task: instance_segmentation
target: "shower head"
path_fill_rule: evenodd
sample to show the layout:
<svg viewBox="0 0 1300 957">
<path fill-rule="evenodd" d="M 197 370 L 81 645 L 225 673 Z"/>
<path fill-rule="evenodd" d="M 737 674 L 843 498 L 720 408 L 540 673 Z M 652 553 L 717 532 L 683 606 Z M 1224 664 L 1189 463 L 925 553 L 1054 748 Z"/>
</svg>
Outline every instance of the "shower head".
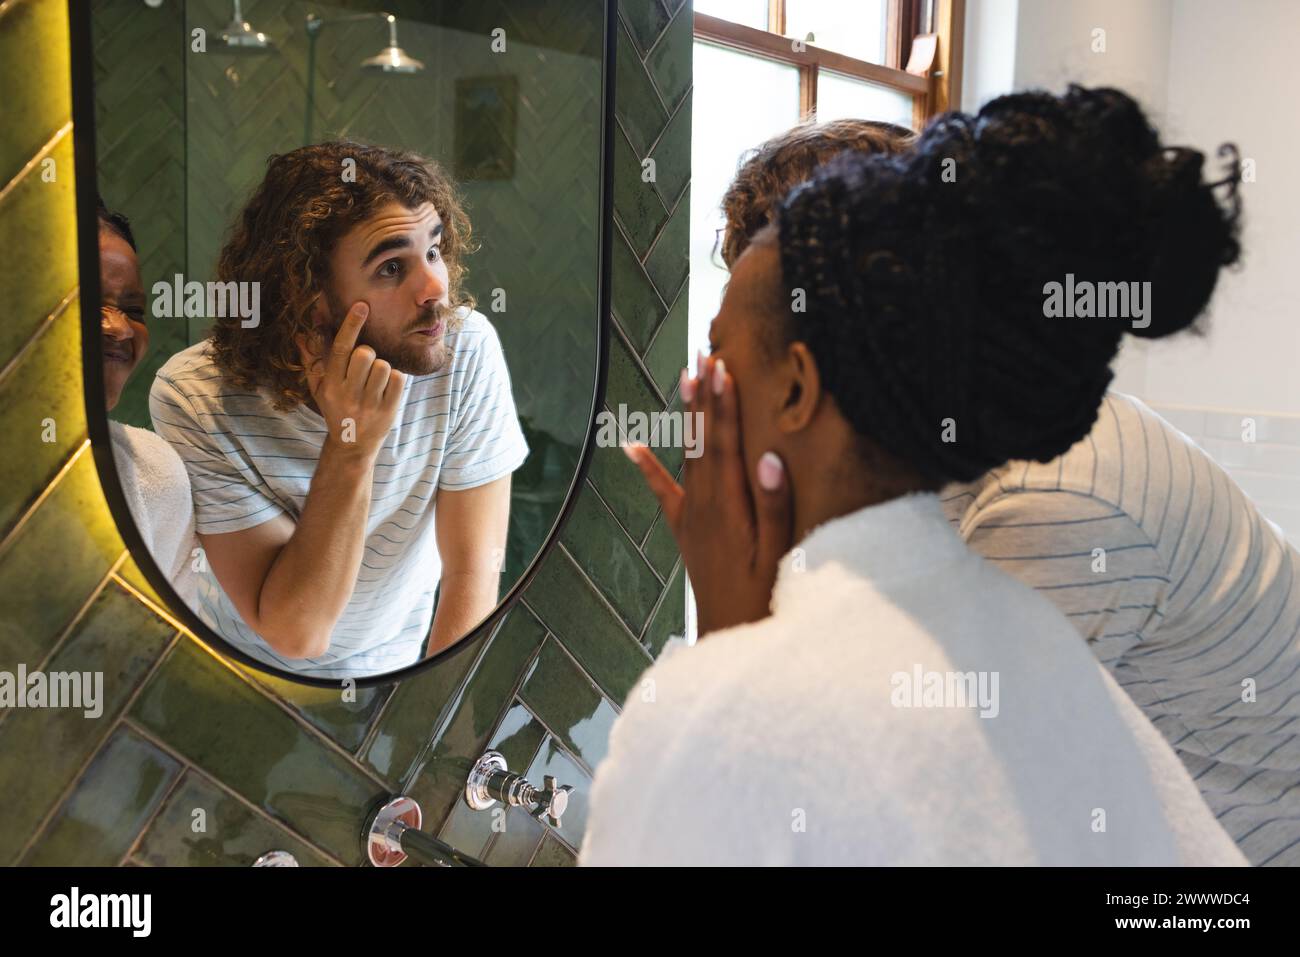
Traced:
<svg viewBox="0 0 1300 957">
<path fill-rule="evenodd" d="M 255 52 L 271 50 L 274 46 L 270 37 L 263 33 L 254 30 L 249 22 L 243 19 L 240 0 L 234 0 L 232 20 L 222 31 L 221 39 L 227 48 L 236 51 Z"/>
<path fill-rule="evenodd" d="M 378 54 L 363 61 L 361 65 L 362 69 L 390 73 L 399 73 L 410 74 L 420 72 L 424 67 L 423 63 L 412 58 L 399 47 L 390 46 L 385 48 Z"/>
<path fill-rule="evenodd" d="M 398 46 L 397 39 L 396 18 L 390 14 L 386 16 L 389 26 L 389 45 L 374 56 L 363 60 L 361 69 L 388 73 L 413 74 L 423 70 L 424 64 L 410 56 Z"/>
</svg>

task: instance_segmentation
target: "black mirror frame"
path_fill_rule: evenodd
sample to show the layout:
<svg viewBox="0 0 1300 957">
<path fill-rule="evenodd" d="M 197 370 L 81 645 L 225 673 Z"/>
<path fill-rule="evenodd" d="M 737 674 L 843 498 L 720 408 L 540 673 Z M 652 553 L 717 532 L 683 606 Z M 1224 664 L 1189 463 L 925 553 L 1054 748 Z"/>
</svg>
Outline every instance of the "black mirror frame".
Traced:
<svg viewBox="0 0 1300 957">
<path fill-rule="evenodd" d="M 87 425 L 98 477 L 118 532 L 145 578 L 167 605 L 168 612 L 199 640 L 229 658 L 268 675 L 306 685 L 333 688 L 362 687 L 395 684 L 477 646 L 491 634 L 518 601 L 557 542 L 581 493 L 596 445 L 597 418 L 603 406 L 607 380 L 611 314 L 611 268 L 613 221 L 614 80 L 616 73 L 617 29 L 617 0 L 604 0 L 603 56 L 601 66 L 601 97 L 600 218 L 598 224 L 597 364 L 589 426 L 575 474 L 553 526 L 523 574 L 488 617 L 455 644 L 436 655 L 395 671 L 351 679 L 327 679 L 281 672 L 235 648 L 202 621 L 178 595 L 144 543 L 123 494 L 113 454 L 104 391 L 99 308 L 100 296 L 93 60 L 90 4 L 84 0 L 68 0 L 71 53 L 72 105 L 77 238 L 82 339 L 82 374 Z"/>
</svg>

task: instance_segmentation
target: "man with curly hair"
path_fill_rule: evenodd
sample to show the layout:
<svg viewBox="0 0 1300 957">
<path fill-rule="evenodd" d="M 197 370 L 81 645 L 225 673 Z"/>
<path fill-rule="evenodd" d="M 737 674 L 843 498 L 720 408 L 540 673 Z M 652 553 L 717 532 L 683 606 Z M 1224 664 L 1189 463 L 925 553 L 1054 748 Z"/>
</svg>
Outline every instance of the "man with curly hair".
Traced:
<svg viewBox="0 0 1300 957">
<path fill-rule="evenodd" d="M 383 672 L 408 665 L 444 649 L 477 625 L 496 605 L 508 520 L 511 474 L 528 456 L 498 335 L 462 288 L 465 255 L 472 250 L 469 222 L 451 182 L 438 165 L 422 156 L 349 142 L 327 142 L 269 158 L 267 173 L 243 209 L 218 260 L 218 282 L 258 283 L 260 321 L 217 318 L 209 338 L 173 356 L 159 371 L 149 398 L 155 429 L 179 451 L 192 481 L 198 533 L 209 566 L 200 584 L 197 613 L 237 649 L 288 671 L 339 679 Z"/>
</svg>

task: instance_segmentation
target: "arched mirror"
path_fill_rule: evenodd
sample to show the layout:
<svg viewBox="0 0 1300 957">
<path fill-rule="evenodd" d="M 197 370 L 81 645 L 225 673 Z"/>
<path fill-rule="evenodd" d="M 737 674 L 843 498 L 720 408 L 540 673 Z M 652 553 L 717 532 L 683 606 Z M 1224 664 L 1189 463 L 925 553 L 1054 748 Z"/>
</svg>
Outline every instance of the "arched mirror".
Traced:
<svg viewBox="0 0 1300 957">
<path fill-rule="evenodd" d="M 271 2 L 267 0 L 104 0 L 71 4 L 85 391 L 91 440 L 109 504 L 137 563 L 180 620 L 205 641 L 242 662 L 313 684 L 400 679 L 499 621 L 557 537 L 591 454 L 603 392 L 608 313 L 614 0 Z"/>
</svg>

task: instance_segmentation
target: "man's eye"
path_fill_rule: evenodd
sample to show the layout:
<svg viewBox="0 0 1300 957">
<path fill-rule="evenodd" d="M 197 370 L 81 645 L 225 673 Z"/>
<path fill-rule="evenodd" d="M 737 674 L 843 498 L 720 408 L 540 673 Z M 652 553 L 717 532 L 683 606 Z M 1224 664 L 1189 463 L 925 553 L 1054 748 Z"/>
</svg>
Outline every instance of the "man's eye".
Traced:
<svg viewBox="0 0 1300 957">
<path fill-rule="evenodd" d="M 435 245 L 430 248 L 428 256 L 430 261 L 437 261 L 441 256 L 441 252 L 440 247 Z"/>
<path fill-rule="evenodd" d="M 400 274 L 400 263 L 396 260 L 390 260 L 382 265 L 379 271 L 379 275 L 387 278 L 391 278 Z"/>
</svg>

